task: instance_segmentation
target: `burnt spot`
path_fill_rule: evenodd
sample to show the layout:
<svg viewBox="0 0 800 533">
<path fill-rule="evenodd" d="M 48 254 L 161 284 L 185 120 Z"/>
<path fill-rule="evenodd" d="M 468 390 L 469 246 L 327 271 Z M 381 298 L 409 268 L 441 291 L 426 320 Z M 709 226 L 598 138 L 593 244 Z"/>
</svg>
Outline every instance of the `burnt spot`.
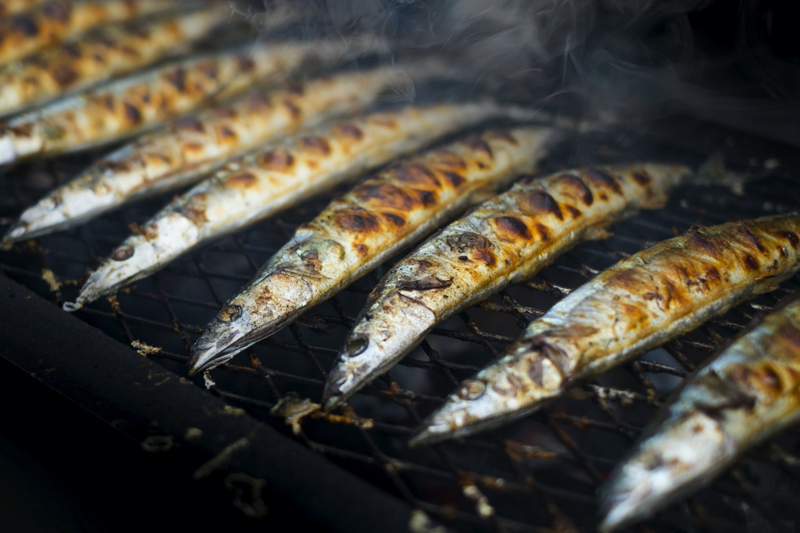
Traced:
<svg viewBox="0 0 800 533">
<path fill-rule="evenodd" d="M 465 145 L 474 151 L 479 152 L 485 152 L 490 158 L 494 156 L 493 155 L 491 148 L 487 142 L 482 138 L 478 135 L 470 135 L 463 140 L 463 144 Z"/>
<path fill-rule="evenodd" d="M 775 232 L 778 236 L 782 238 L 787 240 L 794 249 L 798 249 L 798 244 L 800 244 L 800 237 L 795 233 L 790 231 L 780 230 Z"/>
<path fill-rule="evenodd" d="M 437 188 L 441 188 L 441 184 L 433 172 L 423 165 L 417 164 L 411 164 L 404 162 L 398 162 L 393 164 L 387 169 L 395 179 L 404 183 L 426 185 L 431 185 Z"/>
<path fill-rule="evenodd" d="M 535 228 L 541 240 L 541 241 L 545 242 L 550 241 L 551 237 L 549 228 L 539 222 L 535 223 Z"/>
<path fill-rule="evenodd" d="M 468 254 L 475 260 L 485 264 L 486 266 L 491 267 L 496 264 L 496 259 L 491 250 L 491 243 L 484 237 L 478 234 L 471 232 L 465 232 L 457 237 L 452 236 L 447 239 L 447 244 L 452 250 L 465 256 Z"/>
<path fill-rule="evenodd" d="M 110 111 L 114 111 L 115 107 L 115 101 L 113 95 L 109 94 L 106 94 L 106 95 L 102 97 L 101 102 L 104 108 L 105 108 Z"/>
<path fill-rule="evenodd" d="M 367 255 L 369 249 L 366 245 L 357 243 L 352 245 L 357 254 L 363 257 Z"/>
<path fill-rule="evenodd" d="M 548 213 L 553 215 L 560 220 L 563 220 L 563 214 L 557 201 L 549 194 L 542 190 L 533 190 L 525 196 L 527 211 L 534 213 Z"/>
<path fill-rule="evenodd" d="M 130 162 L 123 160 L 119 161 L 108 161 L 103 163 L 103 166 L 105 166 L 114 172 L 119 173 L 124 173 L 130 171 L 131 167 Z"/>
<path fill-rule="evenodd" d="M 399 282 L 396 289 L 411 291 L 425 291 L 450 287 L 453 283 L 453 279 L 446 280 L 442 280 L 433 275 L 429 275 L 421 279 L 415 280 L 406 280 Z"/>
<path fill-rule="evenodd" d="M 752 233 L 748 227 L 744 223 L 737 228 L 737 234 L 741 236 L 744 240 L 755 247 L 758 251 L 758 252 L 763 254 L 767 252 L 761 241 L 758 236 Z"/>
<path fill-rule="evenodd" d="M 80 49 L 78 45 L 74 43 L 69 43 L 71 44 L 66 44 L 61 46 L 62 49 L 70 58 L 77 59 L 81 57 L 81 53 Z"/>
<path fill-rule="evenodd" d="M 442 173 L 444 175 L 454 188 L 458 188 L 461 185 L 467 180 L 459 174 L 455 172 L 450 171 L 446 171 Z"/>
<path fill-rule="evenodd" d="M 186 118 L 181 118 L 175 121 L 174 125 L 176 130 L 195 131 L 193 132 L 204 133 L 204 126 L 202 122 L 196 118 L 190 117 L 184 117 Z"/>
<path fill-rule="evenodd" d="M 434 267 L 434 263 L 428 260 L 422 259 L 423 260 L 411 259 L 408 262 L 417 264 L 419 266 L 420 270 L 426 270 L 430 269 Z"/>
<path fill-rule="evenodd" d="M 582 216 L 582 212 L 573 206 L 571 205 L 566 205 L 565 208 L 573 219 L 576 219 Z"/>
<path fill-rule="evenodd" d="M 321 156 L 328 156 L 331 152 L 331 147 L 327 140 L 319 136 L 307 136 L 299 139 L 298 144 L 304 149 Z"/>
<path fill-rule="evenodd" d="M 705 270 L 704 275 L 706 282 L 714 282 L 721 281 L 722 278 L 718 269 L 712 265 L 707 265 Z"/>
<path fill-rule="evenodd" d="M 225 182 L 228 187 L 237 188 L 245 188 L 249 187 L 254 184 L 257 180 L 256 176 L 251 173 L 246 172 L 244 173 L 238 173 L 230 176 L 226 178 Z"/>
<path fill-rule="evenodd" d="M 622 195 L 622 190 L 617 180 L 602 169 L 594 168 L 584 169 L 583 174 L 585 178 L 594 183 L 612 190 L 617 194 Z"/>
<path fill-rule="evenodd" d="M 12 19 L 11 26 L 15 31 L 23 34 L 23 35 L 31 37 L 37 35 L 39 29 L 37 24 L 28 16 L 17 16 Z"/>
<path fill-rule="evenodd" d="M 652 181 L 651 176 L 645 171 L 635 171 L 631 173 L 632 179 L 639 185 L 643 187 L 649 185 Z"/>
<path fill-rule="evenodd" d="M 494 219 L 495 227 L 503 234 L 501 238 L 505 237 L 509 240 L 520 239 L 527 240 L 531 240 L 531 234 L 526 224 L 518 218 L 511 216 L 501 216 Z"/>
<path fill-rule="evenodd" d="M 238 61 L 238 70 L 245 72 L 249 72 L 253 70 L 255 66 L 255 64 L 252 58 L 248 56 L 241 56 Z"/>
<path fill-rule="evenodd" d="M 374 200 L 378 205 L 403 211 L 408 211 L 416 207 L 419 201 L 402 189 L 387 183 L 371 184 L 365 183 L 354 191 L 354 196 L 361 201 L 369 202 Z"/>
<path fill-rule="evenodd" d="M 782 391 L 783 387 L 782 381 L 779 374 L 775 370 L 771 365 L 765 365 L 763 371 L 763 376 L 762 381 L 763 385 L 774 392 L 778 392 Z"/>
<path fill-rule="evenodd" d="M 421 191 L 417 191 L 420 201 L 424 207 L 430 207 L 436 204 L 436 196 L 434 192 L 423 190 L 419 190 Z"/>
<path fill-rule="evenodd" d="M 491 137 L 504 140 L 508 142 L 513 145 L 517 145 L 518 143 L 517 139 L 509 132 L 506 130 L 492 130 L 486 134 Z"/>
<path fill-rule="evenodd" d="M 70 15 L 69 10 L 65 2 L 59 1 L 52 2 L 49 2 L 43 5 L 42 11 L 46 18 L 59 22 L 66 23 L 69 21 Z"/>
<path fill-rule="evenodd" d="M 220 126 L 216 128 L 217 138 L 223 140 L 227 140 L 236 139 L 237 135 L 229 128 L 225 126 Z"/>
<path fill-rule="evenodd" d="M 363 132 L 358 127 L 353 124 L 346 123 L 341 125 L 337 129 L 343 136 L 358 140 L 363 139 Z"/>
<path fill-rule="evenodd" d="M 755 271 L 759 269 L 760 267 L 759 263 L 755 259 L 752 255 L 748 254 L 743 254 L 742 259 L 743 263 L 746 269 Z"/>
<path fill-rule="evenodd" d="M 78 77 L 78 74 L 69 66 L 65 64 L 59 64 L 54 67 L 52 73 L 53 78 L 61 89 L 73 84 Z"/>
<path fill-rule="evenodd" d="M 537 352 L 553 364 L 562 376 L 569 372 L 570 362 L 568 355 L 564 351 L 548 342 L 545 335 L 537 335 L 531 338 L 528 342 L 528 346 L 531 351 Z"/>
<path fill-rule="evenodd" d="M 688 243 L 691 248 L 713 258 L 721 258 L 722 255 L 719 248 L 716 240 L 703 234 L 698 228 L 691 228 L 688 233 L 691 237 L 690 243 Z"/>
<path fill-rule="evenodd" d="M 398 215 L 391 213 L 382 213 L 382 215 L 387 222 L 396 228 L 402 228 L 406 222 L 404 218 Z"/>
<path fill-rule="evenodd" d="M 359 210 L 356 212 L 344 213 L 337 216 L 335 222 L 336 226 L 346 231 L 357 233 L 373 233 L 379 230 L 380 224 L 377 218 L 364 210 Z"/>
<path fill-rule="evenodd" d="M 165 75 L 166 80 L 174 86 L 178 91 L 182 92 L 186 92 L 186 72 L 183 68 L 179 68 Z"/>
<path fill-rule="evenodd" d="M 257 158 L 257 164 L 261 167 L 265 169 L 277 171 L 286 171 L 294 164 L 294 158 L 287 150 L 273 150 L 260 154 Z"/>
<path fill-rule="evenodd" d="M 291 116 L 296 119 L 300 117 L 302 113 L 300 109 L 290 100 L 287 99 L 282 102 L 283 105 Z"/>
<path fill-rule="evenodd" d="M 594 200 L 592 192 L 580 178 L 566 174 L 559 177 L 558 181 L 567 187 L 572 195 L 578 199 L 586 206 L 591 206 Z"/>
<path fill-rule="evenodd" d="M 129 122 L 133 124 L 138 124 L 142 121 L 142 117 L 140 112 L 137 107 L 129 103 L 124 103 L 124 113 Z"/>
</svg>

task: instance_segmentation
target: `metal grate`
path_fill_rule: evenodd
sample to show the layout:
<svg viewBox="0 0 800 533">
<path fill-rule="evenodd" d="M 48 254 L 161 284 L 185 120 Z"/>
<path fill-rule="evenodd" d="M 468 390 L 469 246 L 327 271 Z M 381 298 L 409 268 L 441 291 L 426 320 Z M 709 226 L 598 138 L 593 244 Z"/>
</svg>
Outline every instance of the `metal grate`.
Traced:
<svg viewBox="0 0 800 533">
<path fill-rule="evenodd" d="M 787 171 L 766 160 L 770 154 L 753 154 L 752 171 L 758 170 L 760 179 L 749 182 L 741 196 L 724 187 L 688 186 L 675 193 L 665 209 L 647 212 L 612 227 L 613 237 L 580 245 L 528 282 L 511 287 L 443 323 L 393 370 L 352 398 L 347 408 L 328 416 L 314 409 L 339 347 L 369 291 L 392 264 L 392 260 L 293 324 L 212 373 L 211 391 L 286 434 L 292 434 L 310 448 L 459 531 L 594 531 L 597 519 L 596 490 L 666 396 L 682 378 L 760 310 L 768 308 L 800 282 L 797 278 L 777 291 L 740 306 L 686 336 L 577 388 L 537 413 L 501 429 L 459 441 L 409 450 L 407 436 L 462 381 L 496 358 L 522 329 L 567 293 L 619 259 L 698 224 L 710 224 L 800 209 L 800 182 L 793 180 L 797 169 Z M 133 343 L 175 373 L 184 377 L 189 348 L 215 313 L 291 235 L 296 226 L 324 208 L 327 198 L 310 201 L 293 210 L 202 249 L 114 297 L 88 306 L 76 315 L 124 343 Z M 794 429 L 749 453 L 712 485 L 655 517 L 642 531 L 762 531 L 792 529 L 800 499 L 800 430 Z M 0 252 L 0 271 L 57 303 L 73 300 L 87 273 L 127 235 L 130 223 L 142 223 L 170 198 L 164 195 L 111 214 L 76 229 L 19 245 L 9 252 Z M 578 140 L 552 155 L 544 168 L 651 158 L 699 165 L 707 154 L 647 138 L 595 138 Z M 70 157 L 47 163 L 33 163 L 0 175 L 0 222 L 5 225 L 52 186 L 74 175 L 90 158 Z M 427 528 L 423 515 L 419 515 L 418 531 Z M 197 386 L 205 386 L 202 377 L 194 377 Z M 294 425 L 285 422 L 294 413 Z"/>
</svg>

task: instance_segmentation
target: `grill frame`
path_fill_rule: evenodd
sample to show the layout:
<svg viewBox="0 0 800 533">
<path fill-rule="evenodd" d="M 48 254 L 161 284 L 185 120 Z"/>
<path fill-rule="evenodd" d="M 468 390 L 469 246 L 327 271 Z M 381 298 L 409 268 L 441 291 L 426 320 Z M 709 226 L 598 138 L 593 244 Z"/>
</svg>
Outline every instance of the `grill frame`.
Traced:
<svg viewBox="0 0 800 533">
<path fill-rule="evenodd" d="M 147 424 L 158 419 L 158 431 L 172 436 L 182 450 L 189 450 L 191 455 L 205 458 L 188 468 L 194 472 L 248 432 L 247 428 L 258 428 L 259 449 L 273 449 L 265 460 L 278 460 L 276 447 L 304 458 L 299 461 L 280 460 L 284 474 L 303 471 L 302 464 L 309 457 L 320 458 L 306 447 L 247 415 L 221 417 L 233 426 L 218 427 L 220 415 L 209 416 L 195 422 L 196 411 L 176 412 L 172 395 L 183 398 L 178 403 L 202 405 L 207 412 L 225 413 L 225 404 L 219 397 L 257 410 L 259 406 L 215 388 L 216 396 L 181 382 L 179 376 L 140 356 L 119 342 L 93 330 L 84 321 L 64 313 L 47 301 L 3 277 L 0 287 L 3 294 L 13 294 L 17 305 L 2 306 L 0 329 L 4 345 L 14 347 L 1 355 L 110 423 L 120 419 L 137 421 L 129 428 L 119 430 L 139 440 L 157 435 Z M 278 488 L 287 478 L 264 466 L 264 456 L 242 453 L 248 457 L 237 460 L 251 477 L 267 479 L 269 494 L 281 494 L 330 529 L 373 531 L 379 527 L 383 530 L 407 530 L 412 508 L 396 496 L 380 491 L 336 465 L 325 462 L 333 480 L 327 485 L 319 482 L 313 474 L 288 494 Z M 650 124 L 646 135 L 660 139 L 668 146 L 697 155 L 722 149 L 726 161 L 735 167 L 746 168 L 751 157 L 781 159 L 783 170 L 764 172 L 794 179 L 793 169 L 800 169 L 800 159 L 790 147 L 684 117 L 674 117 Z M 53 326 L 46 336 L 29 345 L 20 332 L 42 319 Z M 481 523 L 456 514 L 449 517 L 439 509 L 420 505 L 424 510 L 443 519 L 454 518 L 467 530 L 483 530 Z M 202 428 L 204 437 L 196 441 L 182 439 L 189 427 Z M 358 501 L 358 506 L 378 510 L 366 517 L 352 513 L 354 507 L 345 502 Z M 602 401 L 614 400 L 615 392 L 599 388 L 594 391 Z M 574 456 L 585 467 L 594 461 L 578 452 Z M 712 529 L 725 529 L 729 524 L 716 524 L 711 520 L 704 524 Z M 120 359 L 115 368 L 106 368 L 110 357 Z M 23 275 L 1 264 L 0 269 L 17 276 Z M 565 424 L 589 423 L 567 417 Z M 673 513 L 672 519 L 682 524 L 682 517 Z M 314 447 L 313 440 L 305 439 L 306 446 Z M 132 388 L 130 378 L 141 386 Z M 485 344 L 493 339 L 476 339 Z M 488 531 L 503 526 L 495 523 Z M 14 318 L 17 314 L 28 318 L 20 320 Z M 80 359 L 68 354 L 82 353 Z M 210 435 L 226 435 L 213 440 Z M 311 501 L 326 501 L 321 506 Z M 73 330 L 82 332 L 75 337 Z M 552 285 L 548 290 L 558 292 Z"/>
</svg>

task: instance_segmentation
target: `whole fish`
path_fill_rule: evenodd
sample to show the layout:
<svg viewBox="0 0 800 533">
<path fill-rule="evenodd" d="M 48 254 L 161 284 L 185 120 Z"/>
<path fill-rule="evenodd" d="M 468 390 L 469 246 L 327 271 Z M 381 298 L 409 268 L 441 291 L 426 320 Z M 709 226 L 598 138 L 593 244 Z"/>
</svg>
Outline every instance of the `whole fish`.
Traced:
<svg viewBox="0 0 800 533">
<path fill-rule="evenodd" d="M 687 332 L 749 298 L 774 289 L 800 269 L 800 212 L 706 227 L 696 227 L 682 235 L 635 254 L 607 269 L 560 301 L 543 316 L 531 323 L 502 359 L 478 373 L 475 379 L 466 380 L 438 411 L 431 416 L 413 442 L 419 443 L 466 435 L 519 418 L 539 408 L 543 402 L 562 394 L 578 380 L 590 378 Z"/>
<path fill-rule="evenodd" d="M 0 64 L 23 57 L 41 48 L 63 42 L 93 27 L 103 24 L 131 19 L 139 16 L 181 8 L 182 2 L 174 0 L 49 0 L 45 2 L 27 2 L 33 8 L 0 18 Z M 12 0 L 11 5 L 17 7 L 19 3 Z"/>
<path fill-rule="evenodd" d="M 366 38 L 348 39 L 274 43 L 262 44 L 171 61 L 165 65 L 126 77 L 55 101 L 34 111 L 13 118 L 0 131 L 0 165 L 36 155 L 48 155 L 90 148 L 135 134 L 207 103 L 238 94 L 257 82 L 277 83 L 313 58 L 315 65 L 333 64 L 347 56 L 368 51 L 381 44 Z"/>
<path fill-rule="evenodd" d="M 106 26 L 93 31 L 68 44 L 45 49 L 20 60 L 0 65 L 0 115 L 20 110 L 106 79 L 118 74 L 145 66 L 163 57 L 185 51 L 186 45 L 202 37 L 216 24 L 225 19 L 221 16 L 228 11 L 224 8 L 208 8 L 181 13 L 174 13 Z"/>
<path fill-rule="evenodd" d="M 510 284 L 532 276 L 568 249 L 585 239 L 603 237 L 604 227 L 640 208 L 657 208 L 663 205 L 671 188 L 690 172 L 687 167 L 653 164 L 630 165 L 579 169 L 557 173 L 542 179 L 525 179 L 507 192 L 485 202 L 470 214 L 450 225 L 396 265 L 374 290 L 345 342 L 345 347 L 328 379 L 323 397 L 325 408 L 331 409 L 392 366 L 417 345 L 437 323 Z"/>
<path fill-rule="evenodd" d="M 255 277 L 239 294 L 230 299 L 219 315 L 206 329 L 195 345 L 189 365 L 190 374 L 220 365 L 242 350 L 271 335 L 292 321 L 307 309 L 330 297 L 409 244 L 416 241 L 475 201 L 476 196 L 494 190 L 522 172 L 531 171 L 544 154 L 545 145 L 556 136 L 556 130 L 544 127 L 530 127 L 510 130 L 491 130 L 395 163 L 383 171 L 364 180 L 344 197 L 335 200 L 314 220 L 301 226 L 290 241 L 272 257 Z"/>
<path fill-rule="evenodd" d="M 285 141 L 272 143 L 228 164 L 214 175 L 165 207 L 141 228 L 138 234 L 127 239 L 89 278 L 75 303 L 65 303 L 64 309 L 71 311 L 104 295 L 113 293 L 123 286 L 149 275 L 190 249 L 286 209 L 311 196 L 325 191 L 359 174 L 419 148 L 446 134 L 491 118 L 523 116 L 530 119 L 531 111 L 485 103 L 438 105 L 424 108 L 412 107 L 346 120 L 305 132 Z"/>
<path fill-rule="evenodd" d="M 427 61 L 396 67 L 384 67 L 366 71 L 348 72 L 307 82 L 304 86 L 292 82 L 280 90 L 257 87 L 245 94 L 191 116 L 178 119 L 167 127 L 144 136 L 101 159 L 73 180 L 55 190 L 22 214 L 19 221 L 7 231 L 3 243 L 6 248 L 14 241 L 38 236 L 76 225 L 128 202 L 192 182 L 247 150 L 278 135 L 291 133 L 302 127 L 309 127 L 333 116 L 354 113 L 366 107 L 388 88 L 405 83 L 409 75 L 413 79 L 438 73 L 442 66 L 439 61 Z"/>
<path fill-rule="evenodd" d="M 689 376 L 661 409 L 626 459 L 616 468 L 609 483 L 601 492 L 605 518 L 599 529 L 610 531 L 648 517 L 671 503 L 708 484 L 745 451 L 800 420 L 800 292 L 788 297 L 763 319 L 758 319 L 730 345 Z"/>
</svg>

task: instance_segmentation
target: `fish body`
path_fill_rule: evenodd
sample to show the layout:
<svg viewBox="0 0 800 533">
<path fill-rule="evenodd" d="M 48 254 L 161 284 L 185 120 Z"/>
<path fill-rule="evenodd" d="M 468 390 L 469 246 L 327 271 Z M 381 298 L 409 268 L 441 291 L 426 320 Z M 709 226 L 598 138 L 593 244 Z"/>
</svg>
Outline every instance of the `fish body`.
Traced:
<svg viewBox="0 0 800 533">
<path fill-rule="evenodd" d="M 207 328 L 195 345 L 189 365 L 190 373 L 206 370 L 223 363 L 245 348 L 273 334 L 309 308 L 330 297 L 406 246 L 416 241 L 473 203 L 476 197 L 502 186 L 515 176 L 531 170 L 543 155 L 545 146 L 555 135 L 555 130 L 543 126 L 508 130 L 490 130 L 394 163 L 384 170 L 363 180 L 345 196 L 335 200 L 314 220 L 301 226 L 288 243 L 271 258 L 250 283 L 228 302 L 221 313 Z M 236 309 L 237 319 L 232 321 L 230 309 Z"/>
<path fill-rule="evenodd" d="M 634 164 L 623 166 L 589 168 L 560 172 L 542 179 L 525 179 L 507 192 L 483 203 L 468 215 L 452 224 L 426 242 L 394 267 L 374 290 L 345 343 L 345 347 L 329 377 L 323 402 L 328 409 L 336 406 L 380 374 L 385 372 L 418 344 L 437 323 L 508 285 L 532 276 L 562 253 L 582 240 L 602 235 L 602 228 L 640 208 L 660 207 L 666 200 L 670 189 L 690 172 L 687 167 L 652 164 Z M 438 286 L 429 286 L 422 282 L 431 279 L 446 281 Z"/>
<path fill-rule="evenodd" d="M 180 8 L 181 2 L 174 0 L 49 0 L 44 2 L 28 2 L 32 7 L 26 11 L 19 10 L 10 16 L 0 18 L 0 64 L 18 59 L 47 46 L 58 44 L 78 35 L 91 28 L 104 24 L 126 20 L 136 17 Z M 20 2 L 12 1 L 10 5 L 16 8 Z"/>
<path fill-rule="evenodd" d="M 277 84 L 312 58 L 319 64 L 332 64 L 355 53 L 368 51 L 374 44 L 367 39 L 332 40 L 259 44 L 216 53 L 197 55 L 125 77 L 79 93 L 59 99 L 36 110 L 13 118 L 0 131 L 0 165 L 36 155 L 49 155 L 90 148 L 136 134 L 200 106 L 238 94 L 256 83 Z"/>
<path fill-rule="evenodd" d="M 310 127 L 330 117 L 358 112 L 374 101 L 383 90 L 405 81 L 407 74 L 415 77 L 435 74 L 437 62 L 380 68 L 369 71 L 347 72 L 310 81 L 303 85 L 292 82 L 275 91 L 260 87 L 196 114 L 178 119 L 163 129 L 147 134 L 98 161 L 73 180 L 52 192 L 21 215 L 19 222 L 9 229 L 4 240 L 5 247 L 17 240 L 30 238 L 73 226 L 130 201 L 190 183 L 239 154 L 278 135 L 290 134 L 302 127 Z"/>
<path fill-rule="evenodd" d="M 795 294 L 784 303 L 684 381 L 681 387 L 662 408 L 627 458 L 615 470 L 608 484 L 600 493 L 605 516 L 600 530 L 610 531 L 645 518 L 711 481 L 745 451 L 800 420 L 800 298 Z"/>
<path fill-rule="evenodd" d="M 521 337 L 510 346 L 506 356 L 465 382 L 426 423 L 413 442 L 419 443 L 466 435 L 516 419 L 539 408 L 543 402 L 562 394 L 577 380 L 590 378 L 691 330 L 713 317 L 750 298 L 776 288 L 800 269 L 800 212 L 724 224 L 707 228 L 697 227 L 684 234 L 632 255 L 607 269 L 560 301 L 544 315 L 530 324 Z"/>
<path fill-rule="evenodd" d="M 205 35 L 213 26 L 221 21 L 226 10 L 206 8 L 182 13 L 173 13 L 101 27 L 84 35 L 70 43 L 43 50 L 19 60 L 0 65 L 0 115 L 17 111 L 109 78 L 115 75 L 145 66 L 159 59 L 185 50 L 185 46 Z"/>
<path fill-rule="evenodd" d="M 311 196 L 325 191 L 363 172 L 420 148 L 441 136 L 487 119 L 515 115 L 520 110 L 486 103 L 439 105 L 422 108 L 411 107 L 344 120 L 299 134 L 292 138 L 269 144 L 229 163 L 210 178 L 202 182 L 164 208 L 142 227 L 140 233 L 129 238 L 88 280 L 75 303 L 65 303 L 65 309 L 72 310 L 156 271 L 186 251 L 286 209 Z"/>
</svg>

